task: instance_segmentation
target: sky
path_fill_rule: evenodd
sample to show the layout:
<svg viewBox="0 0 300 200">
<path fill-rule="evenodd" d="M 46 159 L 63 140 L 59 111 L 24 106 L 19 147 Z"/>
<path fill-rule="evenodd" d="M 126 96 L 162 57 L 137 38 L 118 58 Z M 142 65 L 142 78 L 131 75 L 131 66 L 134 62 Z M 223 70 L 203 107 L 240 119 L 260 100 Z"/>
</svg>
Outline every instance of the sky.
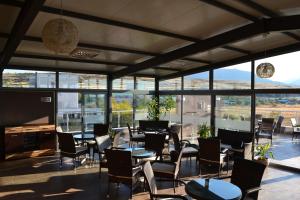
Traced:
<svg viewBox="0 0 300 200">
<path fill-rule="evenodd" d="M 296 80 L 300 80 L 300 61 L 299 63 L 300 57 L 300 51 L 296 52 L 295 52 L 278 56 L 276 56 L 268 58 L 255 61 L 255 67 L 257 67 L 260 63 L 265 62 L 269 62 L 274 65 L 275 69 L 275 73 L 274 73 L 273 77 L 270 78 L 270 80 L 275 81 L 290 83 Z M 250 73 L 251 67 L 248 66 L 250 66 L 250 62 L 246 62 L 248 63 L 244 63 L 228 67 L 228 69 L 236 69 L 244 71 L 249 71 Z"/>
</svg>

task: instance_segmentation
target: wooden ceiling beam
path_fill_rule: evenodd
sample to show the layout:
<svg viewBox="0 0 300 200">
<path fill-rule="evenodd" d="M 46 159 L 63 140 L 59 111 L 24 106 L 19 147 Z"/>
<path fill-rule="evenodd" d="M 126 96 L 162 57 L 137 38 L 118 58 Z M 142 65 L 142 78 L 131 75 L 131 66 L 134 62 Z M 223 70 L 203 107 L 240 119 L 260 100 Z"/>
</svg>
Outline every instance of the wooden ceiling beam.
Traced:
<svg viewBox="0 0 300 200">
<path fill-rule="evenodd" d="M 8 64 L 9 61 L 13 55 L 16 49 L 22 40 L 27 31 L 35 18 L 40 10 L 43 6 L 45 0 L 27 0 L 23 5 L 14 25 L 12 29 L 9 37 L 3 50 L 3 53 L 0 59 L 0 68 Z"/>
<path fill-rule="evenodd" d="M 144 69 L 151 68 L 180 58 L 185 57 L 212 49 L 234 42 L 249 38 L 259 34 L 275 31 L 279 31 L 295 29 L 300 29 L 300 15 L 293 15 L 295 16 L 276 17 L 278 18 L 263 19 L 258 22 L 254 22 L 250 24 L 240 27 L 212 37 L 202 41 L 175 50 L 153 58 L 137 64 L 133 68 L 120 70 L 113 74 L 113 78 L 118 78 L 122 76 L 128 75 Z"/>
</svg>

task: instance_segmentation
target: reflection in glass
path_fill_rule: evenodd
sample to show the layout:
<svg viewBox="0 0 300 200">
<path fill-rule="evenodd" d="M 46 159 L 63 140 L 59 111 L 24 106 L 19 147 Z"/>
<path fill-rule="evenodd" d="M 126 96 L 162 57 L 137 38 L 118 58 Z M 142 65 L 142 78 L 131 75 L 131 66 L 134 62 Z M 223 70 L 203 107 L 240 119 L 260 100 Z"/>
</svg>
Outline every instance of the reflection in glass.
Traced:
<svg viewBox="0 0 300 200">
<path fill-rule="evenodd" d="M 248 63 L 244 63 L 223 68 L 217 69 L 213 71 L 214 75 L 214 81 L 213 85 L 214 89 L 222 90 L 223 89 L 250 89 L 251 85 L 251 62 L 246 62 Z"/>
<path fill-rule="evenodd" d="M 137 90 L 147 90 L 145 91 L 154 90 L 155 88 L 155 79 L 153 78 L 141 77 L 137 77 L 136 80 L 137 86 Z"/>
<path fill-rule="evenodd" d="M 170 79 L 162 81 L 159 82 L 159 90 L 181 90 L 181 77 L 178 78 Z"/>
<path fill-rule="evenodd" d="M 118 79 L 114 79 L 112 84 L 113 86 L 113 90 L 133 90 L 134 88 L 134 79 L 133 77 L 125 76 L 127 77 L 123 77 Z"/>
<path fill-rule="evenodd" d="M 107 89 L 107 77 L 106 75 L 94 74 L 84 74 L 72 73 L 60 72 L 59 75 L 59 88 L 81 89 Z"/>
<path fill-rule="evenodd" d="M 182 135 L 183 139 L 188 140 L 192 143 L 197 143 L 197 138 L 198 126 L 202 124 L 207 124 L 207 126 L 210 126 L 211 101 L 211 100 L 210 96 L 188 95 L 184 95 L 183 98 L 183 130 Z"/>
<path fill-rule="evenodd" d="M 133 105 L 132 107 L 133 99 L 133 94 L 131 93 L 113 93 L 112 96 L 112 127 L 126 127 L 128 122 L 131 127 L 133 123 Z"/>
<path fill-rule="evenodd" d="M 216 96 L 216 108 L 215 110 L 216 114 L 215 123 L 216 129 L 215 128 L 216 132 L 218 128 L 233 129 L 241 130 L 250 131 L 251 105 L 251 97 L 249 96 Z"/>
<path fill-rule="evenodd" d="M 205 89 L 205 90 L 209 89 L 209 72 L 201 72 L 203 73 L 199 73 L 187 76 L 184 76 L 184 90 L 201 90 Z"/>
<path fill-rule="evenodd" d="M 3 87 L 20 88 L 55 88 L 56 86 L 56 77 L 55 72 L 38 71 L 24 70 L 17 70 L 5 69 L 3 72 Z"/>
<path fill-rule="evenodd" d="M 180 123 L 181 125 L 181 95 L 171 95 L 165 96 L 167 95 L 161 95 L 160 98 L 159 103 L 160 101 L 160 107 L 166 99 L 171 97 L 172 100 L 174 104 L 173 104 L 174 106 L 169 110 L 171 111 L 163 112 L 165 111 L 161 108 L 163 111 L 160 117 L 161 120 L 168 120 L 170 124 L 173 123 Z"/>
</svg>

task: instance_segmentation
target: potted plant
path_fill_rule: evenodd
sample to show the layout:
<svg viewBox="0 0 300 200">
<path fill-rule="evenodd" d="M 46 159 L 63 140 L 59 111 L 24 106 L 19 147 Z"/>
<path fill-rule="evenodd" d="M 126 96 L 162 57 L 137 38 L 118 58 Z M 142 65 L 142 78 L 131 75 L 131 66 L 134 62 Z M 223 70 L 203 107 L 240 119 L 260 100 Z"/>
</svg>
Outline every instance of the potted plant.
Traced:
<svg viewBox="0 0 300 200">
<path fill-rule="evenodd" d="M 148 112 L 147 117 L 147 119 L 152 120 L 159 120 L 160 115 L 160 111 L 159 106 L 158 98 L 155 97 L 153 98 L 148 102 L 147 107 Z"/>
<path fill-rule="evenodd" d="M 206 123 L 204 123 L 198 126 L 198 134 L 201 139 L 206 139 L 211 137 L 211 131 L 209 125 L 208 127 Z"/>
<path fill-rule="evenodd" d="M 256 161 L 261 163 L 267 166 L 268 166 L 270 161 L 269 162 L 269 157 L 272 158 L 274 158 L 273 153 L 271 150 L 270 152 L 271 144 L 269 143 L 265 144 L 262 144 L 257 146 L 256 149 L 256 158 L 255 156 Z"/>
</svg>

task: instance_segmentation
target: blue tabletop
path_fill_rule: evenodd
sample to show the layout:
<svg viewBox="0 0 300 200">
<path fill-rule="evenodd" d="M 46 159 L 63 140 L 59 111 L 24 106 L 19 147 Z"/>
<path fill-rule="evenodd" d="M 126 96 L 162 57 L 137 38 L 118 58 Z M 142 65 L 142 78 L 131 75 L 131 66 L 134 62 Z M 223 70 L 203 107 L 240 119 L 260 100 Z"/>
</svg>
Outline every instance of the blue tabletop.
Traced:
<svg viewBox="0 0 300 200">
<path fill-rule="evenodd" d="M 148 158 L 153 157 L 157 154 L 155 152 L 150 150 L 146 150 L 145 148 L 127 148 L 123 150 L 127 151 L 131 151 L 132 153 L 132 157 L 137 158 Z"/>
<path fill-rule="evenodd" d="M 93 139 L 94 139 L 94 134 L 92 133 L 86 133 L 82 134 L 81 133 L 73 135 L 74 139 L 80 140 Z"/>
<path fill-rule="evenodd" d="M 188 194 L 192 197 L 196 199 L 220 200 L 240 200 L 242 196 L 242 192 L 241 192 L 240 188 L 233 184 L 232 183 L 221 180 L 213 179 L 209 179 L 208 187 L 205 187 L 205 179 L 199 179 L 191 181 L 186 185 L 185 189 L 187 193 Z"/>
</svg>

